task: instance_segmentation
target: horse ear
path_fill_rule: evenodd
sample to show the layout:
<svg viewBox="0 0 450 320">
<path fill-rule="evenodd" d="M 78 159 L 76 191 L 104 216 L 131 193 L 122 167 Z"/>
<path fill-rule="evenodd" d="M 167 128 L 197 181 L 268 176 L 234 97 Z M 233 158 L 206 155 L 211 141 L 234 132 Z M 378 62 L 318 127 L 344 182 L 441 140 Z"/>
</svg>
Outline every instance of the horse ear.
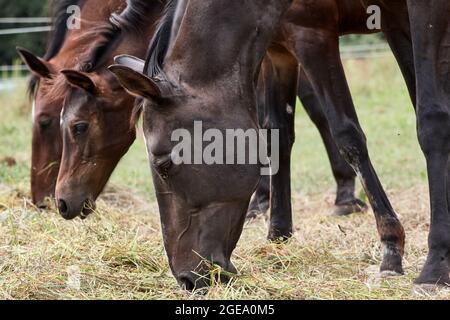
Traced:
<svg viewBox="0 0 450 320">
<path fill-rule="evenodd" d="M 75 70 L 71 70 L 65 69 L 67 70 L 62 70 L 61 72 L 65 77 L 69 84 L 74 87 L 79 88 L 83 90 L 93 94 L 96 93 L 96 86 L 92 79 L 84 73 Z"/>
<path fill-rule="evenodd" d="M 23 48 L 17 47 L 16 49 L 24 63 L 25 63 L 31 72 L 39 77 L 46 78 L 51 78 L 52 72 L 50 63 L 49 63 L 38 57 L 29 51 Z"/>
<path fill-rule="evenodd" d="M 125 55 L 120 55 L 115 57 L 114 60 L 115 64 L 120 65 L 122 65 L 130 68 L 137 72 L 144 73 L 145 61 L 136 57 L 129 55 L 123 54 Z"/>
<path fill-rule="evenodd" d="M 138 72 L 127 66 L 121 65 L 113 65 L 108 68 L 116 77 L 124 89 L 132 95 L 138 97 L 142 97 L 148 99 L 163 98 L 162 91 L 157 82 L 148 77 L 142 73 Z"/>
</svg>

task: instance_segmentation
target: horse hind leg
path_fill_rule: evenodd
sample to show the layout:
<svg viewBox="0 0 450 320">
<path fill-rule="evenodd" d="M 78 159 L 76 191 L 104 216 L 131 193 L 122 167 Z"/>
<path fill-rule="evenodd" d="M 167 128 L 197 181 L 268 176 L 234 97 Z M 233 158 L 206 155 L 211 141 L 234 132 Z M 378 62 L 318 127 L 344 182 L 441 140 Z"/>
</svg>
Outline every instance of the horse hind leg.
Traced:
<svg viewBox="0 0 450 320">
<path fill-rule="evenodd" d="M 296 43 L 295 50 L 299 59 L 306 71 L 325 111 L 331 131 L 340 152 L 359 176 L 362 184 L 370 201 L 375 217 L 377 228 L 383 248 L 383 256 L 380 271 L 403 273 L 402 258 L 404 253 L 405 235 L 403 227 L 393 209 L 372 165 L 368 152 L 365 136 L 360 126 L 340 58 L 338 36 L 326 31 L 315 30 L 312 34 L 308 28 L 304 29 L 300 26 L 296 31 Z"/>
<path fill-rule="evenodd" d="M 325 115 L 319 101 L 309 80 L 304 70 L 302 68 L 299 73 L 298 86 L 298 95 L 306 112 L 318 130 L 325 146 L 331 167 L 337 186 L 335 205 L 333 212 L 334 215 L 341 216 L 349 215 L 355 213 L 367 211 L 368 208 L 366 204 L 355 196 L 355 181 L 356 175 L 353 169 L 345 160 L 340 153 L 333 138 Z"/>
</svg>

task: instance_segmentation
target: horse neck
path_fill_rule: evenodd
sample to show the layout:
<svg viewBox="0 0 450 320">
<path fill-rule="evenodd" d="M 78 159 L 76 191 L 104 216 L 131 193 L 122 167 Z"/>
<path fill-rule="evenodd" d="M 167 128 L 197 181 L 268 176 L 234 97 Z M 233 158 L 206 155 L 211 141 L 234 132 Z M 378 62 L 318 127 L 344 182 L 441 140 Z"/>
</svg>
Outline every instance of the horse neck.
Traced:
<svg viewBox="0 0 450 320">
<path fill-rule="evenodd" d="M 274 31 L 283 13 L 292 1 L 288 0 L 264 0 L 242 1 L 216 0 L 217 1 L 190 0 L 187 5 L 177 33 L 173 39 L 173 44 L 166 60 L 165 69 L 169 77 L 176 81 L 180 79 L 186 82 L 189 86 L 204 85 L 226 77 L 229 80 L 247 78 L 243 83 L 253 86 L 254 75 L 262 59 Z"/>
</svg>

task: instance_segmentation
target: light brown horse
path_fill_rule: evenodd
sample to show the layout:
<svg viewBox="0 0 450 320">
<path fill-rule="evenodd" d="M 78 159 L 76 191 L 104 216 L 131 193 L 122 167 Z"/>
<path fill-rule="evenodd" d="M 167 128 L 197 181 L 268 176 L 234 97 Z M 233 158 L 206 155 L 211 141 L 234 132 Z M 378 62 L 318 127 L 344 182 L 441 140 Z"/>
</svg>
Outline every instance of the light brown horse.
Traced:
<svg viewBox="0 0 450 320">
<path fill-rule="evenodd" d="M 46 208 L 45 197 L 53 197 L 62 153 L 62 143 L 60 131 L 60 115 L 64 99 L 64 95 L 55 88 L 55 81 L 59 75 L 59 71 L 66 68 L 80 68 L 80 57 L 86 54 L 86 49 L 94 42 L 98 42 L 99 38 L 95 32 L 100 30 L 98 26 L 106 26 L 112 13 L 122 11 L 126 5 L 125 0 L 110 1 L 88 0 L 66 0 L 54 2 L 53 10 L 53 26 L 54 30 L 49 40 L 47 52 L 43 58 L 39 58 L 25 49 L 18 48 L 19 53 L 33 75 L 30 85 L 30 92 L 33 96 L 32 160 L 31 173 L 31 189 L 33 202 L 40 208 Z M 67 30 L 67 23 L 68 15 L 67 8 L 72 5 L 80 5 L 82 20 L 80 29 Z"/>
<path fill-rule="evenodd" d="M 119 53 L 128 53 L 143 57 L 147 50 L 147 42 L 139 39 L 150 39 L 153 33 L 154 24 L 134 25 L 140 13 L 144 11 L 149 15 L 148 19 L 157 20 L 163 9 L 164 3 L 160 1 L 154 1 L 135 7 L 127 7 L 125 0 L 100 1 L 96 0 L 59 2 L 55 12 L 55 32 L 44 60 L 23 49 L 19 49 L 20 54 L 35 76 L 31 83 L 35 93 L 33 130 L 31 187 L 34 203 L 45 209 L 44 198 L 54 194 L 58 175 L 60 173 L 60 199 L 59 206 L 65 218 L 72 218 L 80 214 L 86 201 L 92 203 L 103 188 L 117 163 L 135 139 L 135 129 L 122 120 L 131 117 L 134 99 L 127 95 L 104 66 L 112 62 L 112 58 Z M 64 111 L 71 114 L 73 122 L 69 131 L 78 140 L 87 118 L 103 128 L 105 133 L 114 130 L 116 139 L 97 137 L 95 143 L 86 142 L 89 150 L 84 150 L 80 153 L 80 146 L 72 139 L 66 140 L 64 154 L 61 130 L 61 113 L 63 105 L 71 106 Z M 68 31 L 66 25 L 66 8 L 73 3 L 81 6 L 81 28 Z M 75 180 L 90 187 L 83 188 L 84 194 L 74 194 L 78 186 L 71 177 L 77 174 L 87 180 Z M 96 157 L 96 166 L 85 166 L 87 157 Z M 60 161 L 65 162 L 64 166 L 68 170 L 60 172 Z M 79 101 L 85 96 L 93 97 L 84 101 L 87 105 Z M 90 130 L 95 131 L 94 124 Z M 93 151 L 93 143 L 97 149 Z M 78 100 L 72 103 L 72 98 Z M 85 208 L 85 213 L 91 211 Z M 64 181 L 70 180 L 69 184 Z"/>
</svg>

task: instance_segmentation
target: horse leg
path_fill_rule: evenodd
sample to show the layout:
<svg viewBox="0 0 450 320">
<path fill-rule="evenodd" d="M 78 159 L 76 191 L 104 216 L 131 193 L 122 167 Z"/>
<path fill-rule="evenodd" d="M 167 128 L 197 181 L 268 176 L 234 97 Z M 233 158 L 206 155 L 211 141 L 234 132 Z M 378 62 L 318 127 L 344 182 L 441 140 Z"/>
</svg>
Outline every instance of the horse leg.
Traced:
<svg viewBox="0 0 450 320">
<path fill-rule="evenodd" d="M 387 7 L 383 3 L 382 22 L 382 30 L 398 63 L 406 83 L 414 108 L 416 107 L 416 83 L 415 74 L 414 59 L 411 36 L 408 12 L 406 2 L 404 1 L 392 1 Z"/>
<path fill-rule="evenodd" d="M 298 88 L 298 95 L 307 113 L 319 132 L 326 149 L 332 170 L 337 186 L 335 205 L 333 212 L 334 215 L 343 216 L 358 212 L 363 212 L 367 210 L 367 205 L 362 201 L 355 197 L 355 180 L 356 174 L 352 168 L 341 155 L 332 136 L 326 117 L 318 100 L 310 82 L 302 68 L 299 73 Z"/>
<path fill-rule="evenodd" d="M 275 84 L 272 61 L 268 55 L 266 55 L 263 60 L 258 80 L 257 89 L 257 96 L 258 120 L 260 128 L 268 130 L 270 126 L 269 112 L 271 95 L 270 92 Z M 261 215 L 265 215 L 270 207 L 270 185 L 271 181 L 269 176 L 262 176 L 256 190 L 252 198 L 247 212 L 246 219 L 251 220 L 256 218 Z M 268 139 L 268 150 L 270 150 L 270 139 Z"/>
<path fill-rule="evenodd" d="M 262 176 L 256 191 L 253 196 L 248 209 L 246 219 L 251 220 L 257 218 L 258 216 L 265 215 L 269 209 L 270 205 L 270 176 Z"/>
<path fill-rule="evenodd" d="M 415 283 L 422 284 L 445 284 L 450 286 L 450 220 L 449 203 L 450 198 L 448 194 L 450 186 L 449 166 L 450 146 L 450 89 L 447 78 L 450 71 L 448 60 L 450 56 L 449 46 L 450 40 L 450 23 L 446 17 L 450 11 L 450 3 L 445 0 L 437 0 L 430 3 L 409 0 L 408 5 L 413 43 L 417 85 L 417 117 L 419 142 L 426 158 L 430 193 L 431 213 L 431 221 L 428 241 L 429 251 L 425 266 Z"/>
<path fill-rule="evenodd" d="M 268 239 L 272 241 L 277 241 L 286 239 L 292 236 L 292 217 L 291 194 L 291 153 L 295 138 L 295 130 L 294 126 L 297 83 L 298 71 L 298 63 L 295 57 L 283 47 L 275 44 L 269 48 L 268 55 L 270 63 L 265 63 L 263 70 L 265 86 L 265 115 L 263 119 L 259 119 L 264 123 L 263 128 L 279 130 L 279 145 L 274 145 L 273 141 L 270 142 L 270 151 L 272 155 L 276 148 L 279 153 L 279 164 L 272 164 L 272 170 L 278 170 L 270 178 L 270 215 Z"/>
<path fill-rule="evenodd" d="M 295 30 L 296 41 L 295 50 L 317 94 L 326 114 L 332 134 L 341 153 L 349 164 L 353 167 L 358 175 L 367 194 L 375 216 L 378 231 L 383 247 L 383 258 L 380 271 L 390 271 L 403 274 L 402 263 L 402 258 L 404 251 L 404 241 L 405 237 L 404 230 L 392 207 L 373 167 L 369 156 L 365 136 L 360 126 L 346 79 L 339 52 L 339 43 L 337 33 L 318 29 L 313 31 L 297 26 Z"/>
</svg>

